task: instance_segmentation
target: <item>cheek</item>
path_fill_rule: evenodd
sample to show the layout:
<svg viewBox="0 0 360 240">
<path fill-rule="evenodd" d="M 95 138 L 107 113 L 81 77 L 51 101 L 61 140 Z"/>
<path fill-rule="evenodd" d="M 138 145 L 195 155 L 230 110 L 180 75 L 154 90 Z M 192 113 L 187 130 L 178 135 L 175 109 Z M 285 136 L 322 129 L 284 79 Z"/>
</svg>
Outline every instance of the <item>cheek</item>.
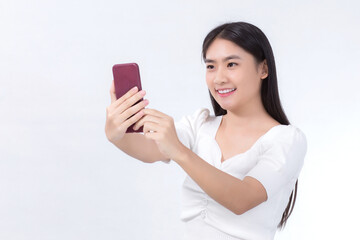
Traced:
<svg viewBox="0 0 360 240">
<path fill-rule="evenodd" d="M 259 91 L 259 85 L 260 83 L 254 75 L 250 72 L 238 72 L 233 74 L 233 78 L 236 83 L 236 84 L 238 87 L 239 92 L 241 96 L 246 98 L 251 97 Z"/>
<path fill-rule="evenodd" d="M 206 77 L 206 83 L 210 89 L 211 86 L 213 86 L 213 79 L 211 75 L 212 74 L 208 74 L 207 72 Z"/>
<path fill-rule="evenodd" d="M 246 95 L 250 98 L 254 97 L 254 96 L 259 94 L 260 88 L 259 83 L 256 78 L 248 78 L 244 83 L 243 85 L 246 90 L 245 96 Z"/>
</svg>

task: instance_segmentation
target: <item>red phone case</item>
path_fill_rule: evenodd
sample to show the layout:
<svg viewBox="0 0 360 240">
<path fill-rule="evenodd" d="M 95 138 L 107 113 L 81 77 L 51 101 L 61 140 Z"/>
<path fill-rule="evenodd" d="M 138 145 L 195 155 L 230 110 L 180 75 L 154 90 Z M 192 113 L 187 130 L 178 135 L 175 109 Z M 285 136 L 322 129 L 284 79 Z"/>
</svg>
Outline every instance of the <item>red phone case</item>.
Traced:
<svg viewBox="0 0 360 240">
<path fill-rule="evenodd" d="M 139 69 L 138 65 L 135 63 L 125 63 L 123 64 L 118 64 L 114 65 L 112 69 L 113 71 L 115 90 L 116 95 L 117 99 L 124 95 L 125 94 L 131 89 L 136 86 L 138 87 L 138 91 L 142 90 L 141 85 Z M 136 132 L 133 128 L 134 124 L 130 125 L 132 126 L 129 126 L 126 132 L 127 133 L 139 132 L 143 132 L 143 126 L 141 126 Z M 134 104 L 132 106 L 142 101 L 144 99 L 142 98 Z M 134 115 L 130 116 L 131 117 Z"/>
</svg>

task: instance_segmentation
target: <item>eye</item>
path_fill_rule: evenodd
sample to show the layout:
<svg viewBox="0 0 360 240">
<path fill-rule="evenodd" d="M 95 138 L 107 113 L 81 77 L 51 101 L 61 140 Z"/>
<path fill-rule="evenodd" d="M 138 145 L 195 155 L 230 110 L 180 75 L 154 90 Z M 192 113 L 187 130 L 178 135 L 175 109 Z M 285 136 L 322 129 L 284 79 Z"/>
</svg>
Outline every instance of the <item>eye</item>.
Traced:
<svg viewBox="0 0 360 240">
<path fill-rule="evenodd" d="M 231 62 L 227 65 L 230 67 L 234 67 L 233 66 L 237 65 L 237 63 Z"/>
<path fill-rule="evenodd" d="M 215 67 L 212 65 L 207 65 L 206 68 L 209 69 L 213 69 Z"/>
</svg>

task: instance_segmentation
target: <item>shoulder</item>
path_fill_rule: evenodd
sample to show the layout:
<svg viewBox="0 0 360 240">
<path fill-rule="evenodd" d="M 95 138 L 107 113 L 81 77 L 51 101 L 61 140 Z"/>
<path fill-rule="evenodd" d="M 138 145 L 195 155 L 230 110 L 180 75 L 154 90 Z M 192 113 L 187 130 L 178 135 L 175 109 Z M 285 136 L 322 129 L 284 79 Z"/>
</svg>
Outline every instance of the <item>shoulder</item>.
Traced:
<svg viewBox="0 0 360 240">
<path fill-rule="evenodd" d="M 200 120 L 205 121 L 210 115 L 210 111 L 209 109 L 204 107 L 199 107 L 201 108 L 198 108 L 190 114 L 186 116 L 194 120 Z"/>
<path fill-rule="evenodd" d="M 198 108 L 188 114 L 183 116 L 177 123 L 182 124 L 184 124 L 194 129 L 194 130 L 200 128 L 202 124 L 208 120 L 210 115 L 210 111 L 209 109 L 204 107 L 199 107 L 201 108 Z"/>
<path fill-rule="evenodd" d="M 261 149 L 260 154 L 255 167 L 249 171 L 248 176 L 251 176 L 258 180 L 262 183 L 266 190 L 269 198 L 273 196 L 285 186 L 290 186 L 289 190 L 291 191 L 299 175 L 303 165 L 307 149 L 307 143 L 306 136 L 301 129 L 293 125 L 277 125 L 262 139 L 260 149 Z"/>
<path fill-rule="evenodd" d="M 192 150 L 194 146 L 197 136 L 200 130 L 206 121 L 209 119 L 210 111 L 209 109 L 202 107 L 198 108 L 186 115 L 184 115 L 178 120 L 174 122 L 175 127 L 179 140 L 186 146 L 190 149 Z"/>
<path fill-rule="evenodd" d="M 262 153 L 266 154 L 268 152 L 276 153 L 279 155 L 297 156 L 296 158 L 303 159 L 307 151 L 307 139 L 305 133 L 298 127 L 294 125 L 288 124 L 290 125 L 281 125 L 275 126 L 269 134 L 265 136 L 263 140 L 261 145 Z"/>
<path fill-rule="evenodd" d="M 298 127 L 294 125 L 290 124 L 288 125 L 278 125 L 272 128 L 273 132 L 272 130 L 268 135 L 264 137 L 264 143 L 269 144 L 273 143 L 282 144 L 280 143 L 287 144 L 294 143 L 303 145 L 307 145 L 307 139 L 305 133 Z"/>
</svg>

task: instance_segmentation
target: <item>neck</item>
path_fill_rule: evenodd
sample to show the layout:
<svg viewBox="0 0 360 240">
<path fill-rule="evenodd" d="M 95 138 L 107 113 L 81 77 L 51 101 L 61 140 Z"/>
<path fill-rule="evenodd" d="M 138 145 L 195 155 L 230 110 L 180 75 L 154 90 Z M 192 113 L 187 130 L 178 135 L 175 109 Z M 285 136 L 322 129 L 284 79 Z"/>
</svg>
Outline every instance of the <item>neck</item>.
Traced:
<svg viewBox="0 0 360 240">
<path fill-rule="evenodd" d="M 257 128 L 266 121 L 268 121 L 272 118 L 266 111 L 261 101 L 261 98 L 257 98 L 235 109 L 228 109 L 227 114 L 223 116 L 224 126 L 225 124 L 224 128 L 241 130 L 244 129 L 255 129 Z"/>
</svg>

